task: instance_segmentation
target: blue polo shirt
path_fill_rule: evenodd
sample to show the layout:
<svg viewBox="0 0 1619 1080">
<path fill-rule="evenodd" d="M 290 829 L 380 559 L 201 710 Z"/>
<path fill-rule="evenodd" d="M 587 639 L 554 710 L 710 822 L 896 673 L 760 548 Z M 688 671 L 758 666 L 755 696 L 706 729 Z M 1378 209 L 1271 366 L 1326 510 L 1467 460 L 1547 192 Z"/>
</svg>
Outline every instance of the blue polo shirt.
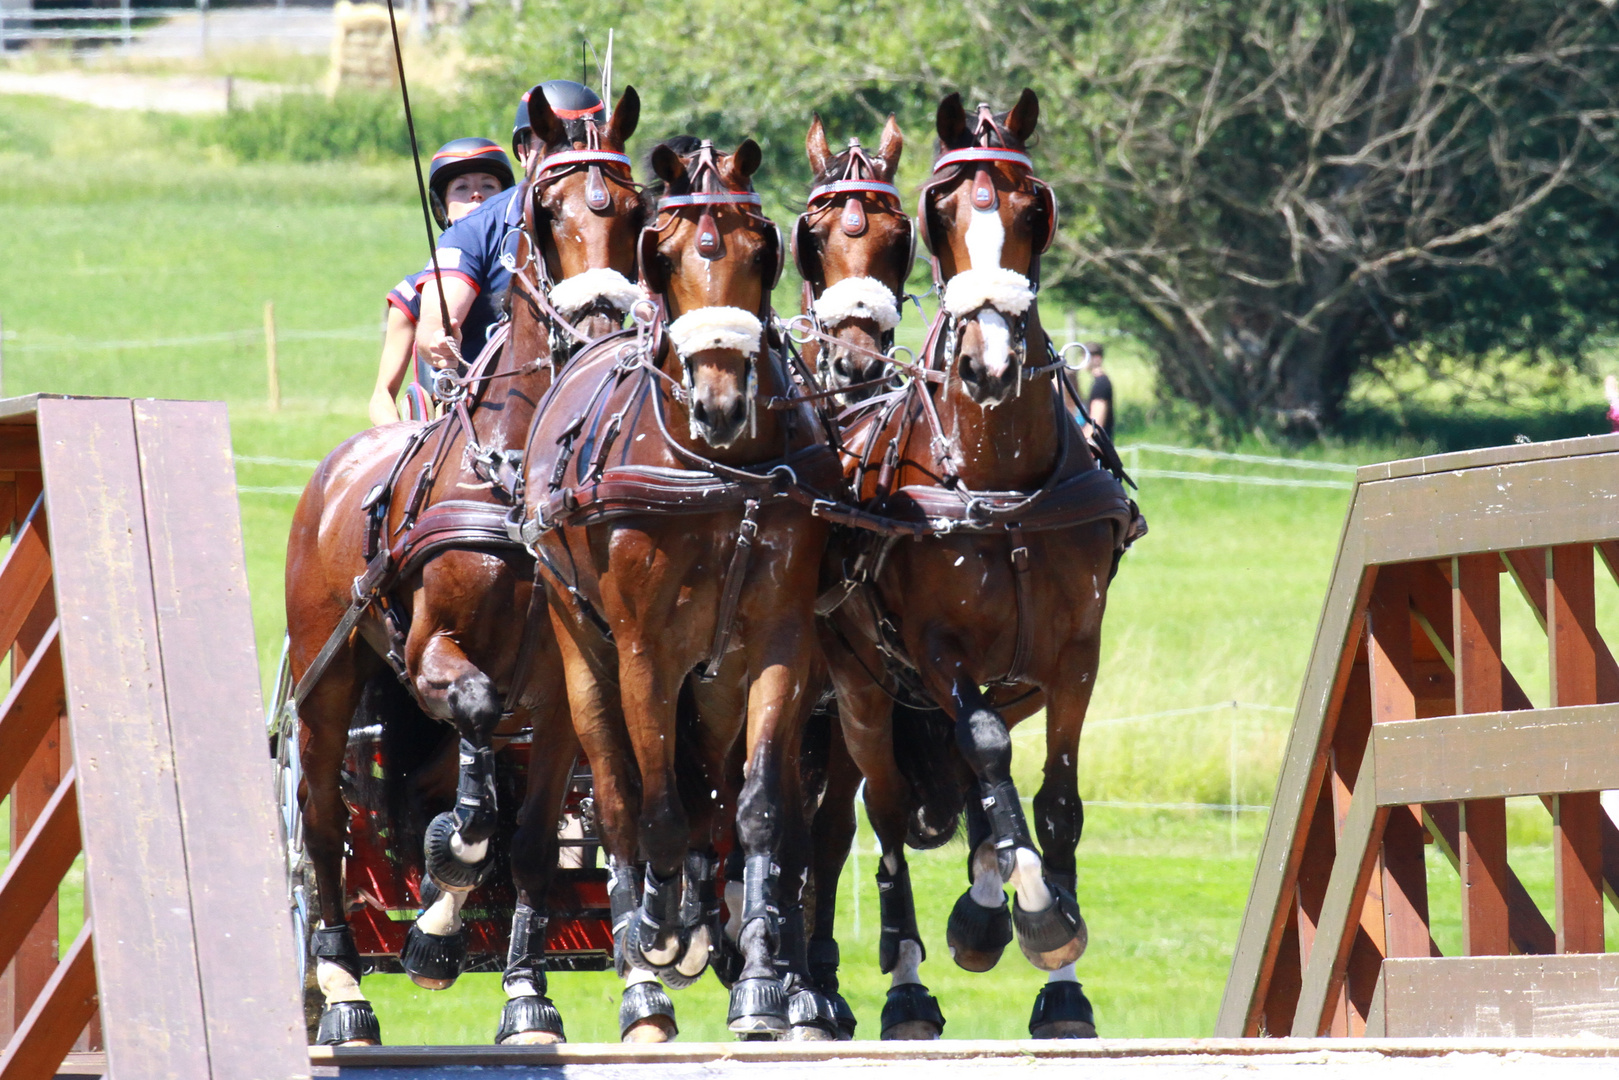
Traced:
<svg viewBox="0 0 1619 1080">
<path fill-rule="evenodd" d="M 475 291 L 475 299 L 462 324 L 462 350 L 464 358 L 470 362 L 482 349 L 490 332 L 503 317 L 496 304 L 510 284 L 510 273 L 500 260 L 503 251 L 515 255 L 518 232 L 522 227 L 524 185 L 520 184 L 484 202 L 476 210 L 452 225 L 440 236 L 436 253 L 440 275 L 465 280 Z M 424 282 L 431 279 L 433 271 L 430 262 L 418 279 Z"/>
<path fill-rule="evenodd" d="M 424 277 L 429 277 L 431 273 L 418 273 L 407 276 L 388 293 L 386 302 L 389 306 L 399 309 L 413 325 L 419 323 L 421 302 L 420 283 Z"/>
</svg>

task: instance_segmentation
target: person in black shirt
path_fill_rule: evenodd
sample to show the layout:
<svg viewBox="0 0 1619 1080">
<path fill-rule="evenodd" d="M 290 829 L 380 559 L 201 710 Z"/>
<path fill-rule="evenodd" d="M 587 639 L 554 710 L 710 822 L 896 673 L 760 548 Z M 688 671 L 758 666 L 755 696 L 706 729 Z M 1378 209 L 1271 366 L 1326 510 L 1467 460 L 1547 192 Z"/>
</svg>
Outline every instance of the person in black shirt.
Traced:
<svg viewBox="0 0 1619 1080">
<path fill-rule="evenodd" d="M 1099 343 L 1088 343 L 1085 347 L 1088 354 L 1088 368 L 1092 377 L 1087 403 L 1087 410 L 1093 423 L 1099 424 L 1111 440 L 1115 427 L 1115 412 L 1113 404 L 1113 391 L 1110 379 L 1103 370 L 1103 346 Z"/>
</svg>

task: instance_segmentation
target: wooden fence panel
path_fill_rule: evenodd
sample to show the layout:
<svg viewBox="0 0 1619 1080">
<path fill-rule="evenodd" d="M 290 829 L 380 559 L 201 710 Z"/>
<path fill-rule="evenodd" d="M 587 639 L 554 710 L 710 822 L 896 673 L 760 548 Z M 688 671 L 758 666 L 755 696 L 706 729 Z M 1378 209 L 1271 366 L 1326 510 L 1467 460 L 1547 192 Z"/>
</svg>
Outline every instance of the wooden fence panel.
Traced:
<svg viewBox="0 0 1619 1080">
<path fill-rule="evenodd" d="M 41 400 L 38 407 L 39 443 L 46 482 L 58 609 L 63 612 L 61 645 L 79 782 L 80 816 L 84 826 L 88 907 L 96 926 L 96 965 L 110 1071 L 117 1077 L 205 1077 L 209 1072 L 203 1005 L 199 989 L 195 935 L 162 670 L 133 411 L 129 401 Z"/>
<path fill-rule="evenodd" d="M 271 763 L 266 751 L 262 705 L 227 414 L 223 403 L 135 402 L 159 640 L 182 819 L 212 1076 L 237 1080 L 285 1077 L 308 1071 L 302 1003 L 290 923 L 285 867 L 279 853 Z"/>
</svg>

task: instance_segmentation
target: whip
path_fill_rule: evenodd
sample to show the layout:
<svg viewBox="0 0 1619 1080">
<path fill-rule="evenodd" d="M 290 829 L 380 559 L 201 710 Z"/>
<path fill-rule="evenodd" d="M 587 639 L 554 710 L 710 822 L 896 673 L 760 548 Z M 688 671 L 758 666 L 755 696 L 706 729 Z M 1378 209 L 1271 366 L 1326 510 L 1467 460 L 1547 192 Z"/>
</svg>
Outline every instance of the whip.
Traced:
<svg viewBox="0 0 1619 1080">
<path fill-rule="evenodd" d="M 425 231 L 441 314 L 443 332 L 449 337 L 451 330 L 451 321 L 442 287 L 442 278 L 437 258 L 427 191 L 421 167 L 419 150 L 403 63 L 393 0 L 387 0 L 390 28 L 411 150 L 411 155 L 415 170 Z"/>
</svg>

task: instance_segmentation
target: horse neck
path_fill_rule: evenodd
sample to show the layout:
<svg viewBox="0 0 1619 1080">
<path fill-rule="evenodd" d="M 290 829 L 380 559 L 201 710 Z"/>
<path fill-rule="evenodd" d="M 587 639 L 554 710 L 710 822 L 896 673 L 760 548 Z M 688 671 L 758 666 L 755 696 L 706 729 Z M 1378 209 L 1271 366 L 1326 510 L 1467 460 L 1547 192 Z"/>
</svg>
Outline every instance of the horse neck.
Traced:
<svg viewBox="0 0 1619 1080">
<path fill-rule="evenodd" d="M 940 427 L 957 460 L 960 478 L 970 488 L 980 490 L 1018 490 L 1040 485 L 1061 463 L 1065 435 L 1059 425 L 1067 422 L 1053 397 L 1060 392 L 1054 372 L 1043 373 L 1024 380 L 1019 392 L 995 407 L 982 407 L 968 395 L 954 367 L 936 398 Z M 1025 366 L 1038 366 L 1044 359 L 1044 337 L 1031 319 Z"/>
<path fill-rule="evenodd" d="M 494 448 L 518 448 L 524 445 L 538 402 L 550 386 L 553 376 L 549 330 L 523 305 L 514 305 L 510 337 L 478 399 L 471 409 L 472 427 L 479 443 Z M 535 339 L 529 335 L 537 335 L 539 346 L 535 356 L 523 355 L 536 350 L 520 348 L 522 341 Z"/>
</svg>

